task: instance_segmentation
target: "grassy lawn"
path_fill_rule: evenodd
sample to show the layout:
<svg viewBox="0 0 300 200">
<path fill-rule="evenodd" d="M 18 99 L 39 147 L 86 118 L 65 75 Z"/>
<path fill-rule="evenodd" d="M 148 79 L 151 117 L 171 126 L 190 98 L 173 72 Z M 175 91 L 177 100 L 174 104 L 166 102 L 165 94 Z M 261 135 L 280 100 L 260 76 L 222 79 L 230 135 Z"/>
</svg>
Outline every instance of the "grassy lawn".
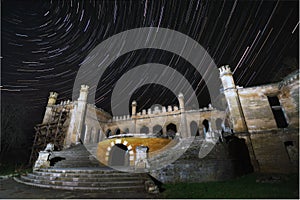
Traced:
<svg viewBox="0 0 300 200">
<path fill-rule="evenodd" d="M 280 176 L 280 180 L 278 182 L 270 183 L 257 183 L 256 179 L 260 177 L 264 177 L 269 175 L 263 174 L 250 174 L 233 180 L 216 182 L 196 183 L 187 183 L 165 184 L 162 186 L 164 190 L 161 194 L 163 198 L 295 198 L 299 199 L 299 174 L 281 175 L 275 175 L 276 177 Z"/>
</svg>

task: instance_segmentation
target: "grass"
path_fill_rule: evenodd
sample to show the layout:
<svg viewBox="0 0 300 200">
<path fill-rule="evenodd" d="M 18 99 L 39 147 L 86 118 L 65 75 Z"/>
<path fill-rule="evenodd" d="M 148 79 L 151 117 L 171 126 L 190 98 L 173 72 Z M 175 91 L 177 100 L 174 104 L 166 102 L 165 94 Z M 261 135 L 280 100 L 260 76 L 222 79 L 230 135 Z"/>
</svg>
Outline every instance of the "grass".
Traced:
<svg viewBox="0 0 300 200">
<path fill-rule="evenodd" d="M 294 198 L 299 199 L 299 174 L 280 175 L 281 178 L 279 182 L 275 183 L 257 183 L 256 180 L 258 177 L 267 176 L 264 174 L 257 174 L 253 173 L 233 180 L 216 182 L 196 183 L 187 183 L 165 184 L 163 186 L 164 191 L 161 194 L 163 198 L 239 198 L 237 199 L 246 198 Z"/>
</svg>

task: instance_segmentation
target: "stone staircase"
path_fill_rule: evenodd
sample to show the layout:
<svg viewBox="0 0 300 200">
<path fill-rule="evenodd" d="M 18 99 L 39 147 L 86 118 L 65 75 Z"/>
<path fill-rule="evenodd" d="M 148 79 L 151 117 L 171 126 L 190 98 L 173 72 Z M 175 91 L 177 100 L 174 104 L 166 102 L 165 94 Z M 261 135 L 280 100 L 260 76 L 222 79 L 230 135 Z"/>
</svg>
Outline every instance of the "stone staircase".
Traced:
<svg viewBox="0 0 300 200">
<path fill-rule="evenodd" d="M 56 160 L 50 164 L 54 165 L 49 168 L 43 168 L 19 177 L 14 177 L 15 181 L 25 184 L 38 187 L 46 188 L 70 190 L 96 191 L 111 192 L 145 192 L 145 185 L 154 183 L 149 175 L 145 173 L 128 173 L 115 170 L 101 164 L 88 152 L 84 145 L 78 145 L 59 152 L 53 152 L 50 161 Z"/>
<path fill-rule="evenodd" d="M 29 185 L 34 186 L 45 188 L 59 189 L 72 190 L 95 191 L 116 192 L 124 192 L 128 191 L 141 192 L 145 192 L 145 181 L 151 178 L 146 174 L 141 174 L 127 173 L 114 170 L 107 168 L 70 168 L 60 169 L 42 169 L 23 175 L 18 178 L 13 178 L 18 182 Z"/>
<path fill-rule="evenodd" d="M 71 147 L 62 151 L 54 151 L 50 157 L 51 165 L 54 168 L 67 168 L 88 167 L 97 167 L 103 165 L 92 155 L 91 155 L 84 145 L 78 145 Z M 62 160 L 58 159 L 60 158 L 64 160 Z"/>
</svg>

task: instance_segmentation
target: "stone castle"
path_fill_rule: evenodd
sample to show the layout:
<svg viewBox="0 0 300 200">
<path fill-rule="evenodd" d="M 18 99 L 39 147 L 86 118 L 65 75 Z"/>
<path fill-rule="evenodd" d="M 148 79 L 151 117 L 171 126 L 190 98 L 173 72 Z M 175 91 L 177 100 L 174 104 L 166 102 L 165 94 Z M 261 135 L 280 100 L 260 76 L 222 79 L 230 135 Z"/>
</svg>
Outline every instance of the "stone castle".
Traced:
<svg viewBox="0 0 300 200">
<path fill-rule="evenodd" d="M 171 141 L 149 158 L 150 165 L 167 160 L 181 148 L 184 142 L 193 139 L 193 147 L 198 148 L 205 141 L 216 141 L 217 144 L 208 156 L 209 161 L 203 161 L 197 156 L 187 156 L 160 170 L 151 172 L 153 176 L 165 182 L 173 180 L 188 181 L 216 180 L 234 172 L 235 165 L 229 164 L 224 157 L 235 155 L 234 161 L 242 168 L 241 162 L 248 162 L 242 157 L 248 157 L 250 167 L 253 171 L 286 173 L 291 172 L 298 172 L 299 152 L 299 71 L 289 75 L 280 82 L 259 86 L 243 88 L 236 85 L 229 67 L 225 65 L 219 69 L 225 98 L 228 109 L 224 111 L 210 106 L 196 110 L 186 110 L 184 96 L 178 93 L 179 106 L 158 106 L 137 112 L 138 102 L 133 101 L 131 107 L 131 115 L 121 116 L 113 116 L 101 109 L 87 103 L 89 86 L 81 85 L 80 95 L 77 101 L 63 101 L 59 104 L 56 104 L 58 94 L 54 92 L 50 93 L 43 121 L 40 126 L 52 123 L 57 110 L 69 112 L 63 124 L 64 128 L 61 149 L 65 149 L 82 142 L 86 147 L 103 143 L 105 146 L 98 146 L 94 153 L 103 163 L 108 164 L 112 153 L 112 146 L 117 145 L 123 145 L 129 153 L 129 161 L 127 165 L 134 166 L 139 156 L 136 154 L 138 145 L 131 143 L 127 137 L 138 136 L 145 139 L 147 135 L 151 138 L 167 138 Z M 239 147 L 229 149 L 222 146 L 230 137 L 235 137 L 242 141 L 246 148 L 242 151 L 247 153 L 241 155 Z M 205 174 L 210 173 L 215 177 L 203 178 Z M 151 153 L 152 144 L 148 144 L 147 147 Z M 224 169 L 219 169 L 216 165 L 220 165 Z M 193 154 L 191 149 L 187 154 Z M 146 146 L 140 142 L 139 146 Z M 106 145 L 104 141 L 110 141 Z M 194 176 L 203 177 L 198 179 Z M 99 153 L 99 149 L 104 150 Z M 220 160 L 225 161 L 220 164 Z"/>
</svg>

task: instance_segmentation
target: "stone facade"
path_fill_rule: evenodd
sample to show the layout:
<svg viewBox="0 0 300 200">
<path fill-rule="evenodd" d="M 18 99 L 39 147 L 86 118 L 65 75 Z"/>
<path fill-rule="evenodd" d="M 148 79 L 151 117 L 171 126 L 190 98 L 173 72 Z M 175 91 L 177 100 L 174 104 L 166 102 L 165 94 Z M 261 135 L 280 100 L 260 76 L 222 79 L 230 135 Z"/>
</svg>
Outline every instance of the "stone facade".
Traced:
<svg viewBox="0 0 300 200">
<path fill-rule="evenodd" d="M 81 87 L 79 99 L 73 102 L 67 101 L 55 106 L 57 93 L 50 93 L 50 95 L 44 118 L 42 123 L 48 123 L 52 108 L 56 106 L 67 106 L 71 108 L 69 120 L 67 120 L 68 128 L 65 139 L 65 148 L 77 143 L 92 144 L 105 140 L 110 136 L 129 133 L 136 134 L 142 133 L 146 134 L 172 138 L 177 134 L 181 139 L 187 139 L 197 135 L 200 138 L 205 138 L 207 133 L 218 132 L 233 132 L 234 135 L 244 140 L 247 147 L 252 166 L 255 171 L 272 172 L 289 172 L 298 170 L 299 126 L 299 71 L 290 75 L 280 82 L 260 86 L 244 88 L 235 85 L 231 70 L 228 66 L 220 67 L 220 78 L 222 82 L 225 99 L 228 107 L 227 111 L 218 110 L 210 105 L 208 107 L 197 110 L 186 110 L 183 94 L 178 94 L 179 106 L 167 106 L 150 108 L 137 113 L 138 107 L 138 102 L 132 101 L 132 115 L 120 116 L 113 116 L 101 109 L 87 103 L 88 90 L 88 86 L 84 85 Z M 226 163 L 225 165 L 229 168 L 231 164 Z M 205 165 L 202 160 L 199 165 Z"/>
</svg>

